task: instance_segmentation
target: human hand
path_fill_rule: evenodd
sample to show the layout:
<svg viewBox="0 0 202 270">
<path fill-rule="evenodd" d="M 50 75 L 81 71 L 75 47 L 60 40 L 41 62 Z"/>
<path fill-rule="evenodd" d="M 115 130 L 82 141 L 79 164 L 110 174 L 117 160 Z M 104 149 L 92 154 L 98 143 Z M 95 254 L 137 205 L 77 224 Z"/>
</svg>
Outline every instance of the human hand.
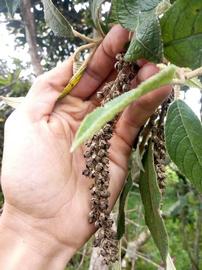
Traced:
<svg viewBox="0 0 202 270">
<path fill-rule="evenodd" d="M 82 176 L 82 171 L 86 165 L 83 157 L 84 147 L 80 148 L 73 153 L 69 152 L 76 131 L 86 114 L 94 109 L 97 104 L 95 97 L 95 92 L 116 75 L 113 69 L 115 55 L 122 50 L 128 38 L 128 32 L 117 25 L 110 32 L 97 50 L 80 82 L 66 98 L 56 103 L 57 98 L 72 76 L 72 58 L 50 71 L 39 77 L 33 85 L 23 103 L 7 120 L 5 128 L 5 141 L 1 181 L 5 200 L 4 210 L 1 219 L 0 228 L 5 231 L 5 228 L 15 234 L 30 248 L 47 257 L 58 255 L 61 259 L 60 266 L 50 269 L 61 269 L 71 257 L 89 238 L 95 231 L 94 226 L 88 223 L 88 214 L 90 210 L 90 196 L 89 187 L 92 183 Z M 111 195 L 109 205 L 113 206 L 122 188 L 127 171 L 127 164 L 133 142 L 141 127 L 159 104 L 167 97 L 171 90 L 171 86 L 165 86 L 141 98 L 124 111 L 117 124 L 116 131 L 111 141 L 110 156 L 110 170 L 111 180 L 110 189 Z M 140 62 L 141 68 L 138 74 L 136 82 L 140 83 L 158 71 L 154 64 Z"/>
</svg>

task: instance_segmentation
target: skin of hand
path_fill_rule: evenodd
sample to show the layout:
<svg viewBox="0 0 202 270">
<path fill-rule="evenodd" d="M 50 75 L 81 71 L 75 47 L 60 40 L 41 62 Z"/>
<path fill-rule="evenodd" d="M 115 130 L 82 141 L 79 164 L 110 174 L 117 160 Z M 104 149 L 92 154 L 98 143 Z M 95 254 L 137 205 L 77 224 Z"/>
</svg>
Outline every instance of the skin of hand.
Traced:
<svg viewBox="0 0 202 270">
<path fill-rule="evenodd" d="M 11 115 L 8 119 L 5 126 L 5 140 L 1 181 L 5 201 L 3 213 L 0 219 L 0 233 L 4 235 L 5 239 L 0 241 L 0 246 L 12 242 L 12 247 L 7 245 L 11 255 L 13 250 L 16 263 L 22 269 L 27 269 L 20 264 L 20 260 L 28 253 L 32 258 L 35 269 L 63 269 L 66 263 L 73 255 L 91 236 L 95 231 L 94 226 L 88 223 L 88 219 L 90 195 L 89 188 L 91 181 L 82 176 L 82 171 L 85 167 L 85 162 L 83 156 L 84 146 L 70 154 L 70 148 L 76 131 L 84 117 L 97 106 L 95 95 L 96 91 L 115 76 L 113 69 L 115 55 L 122 50 L 128 39 L 128 32 L 119 26 L 114 26 L 97 50 L 81 80 L 71 93 L 60 102 L 56 102 L 57 98 L 72 76 L 72 57 L 62 64 L 37 78 L 24 101 Z M 111 194 L 110 205 L 113 206 L 123 186 L 127 172 L 127 164 L 133 142 L 140 128 L 163 100 L 167 97 L 171 90 L 171 86 L 165 86 L 150 93 L 141 98 L 125 110 L 120 118 L 114 135 L 111 141 L 110 156 L 110 171 L 111 179 L 110 190 Z M 134 85 L 140 83 L 158 71 L 156 65 L 143 61 L 138 62 L 141 67 Z M 7 264 L 5 252 L 0 251 L 0 266 Z M 0 269 L 18 269 L 16 268 L 4 268 Z M 32 269 L 31 264 L 28 269 Z"/>
</svg>

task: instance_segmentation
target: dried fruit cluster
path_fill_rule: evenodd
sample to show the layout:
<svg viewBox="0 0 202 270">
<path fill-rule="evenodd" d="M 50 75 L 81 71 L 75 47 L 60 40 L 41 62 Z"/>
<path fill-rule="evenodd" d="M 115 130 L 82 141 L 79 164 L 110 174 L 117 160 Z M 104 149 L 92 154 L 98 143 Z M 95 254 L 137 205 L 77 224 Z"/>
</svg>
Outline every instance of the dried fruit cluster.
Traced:
<svg viewBox="0 0 202 270">
<path fill-rule="evenodd" d="M 158 117 L 152 128 L 152 138 L 154 146 L 154 163 L 157 175 L 157 178 L 160 190 L 163 192 L 165 188 L 166 183 L 165 182 L 165 166 L 166 150 L 165 145 L 164 128 L 164 124 L 165 118 L 169 104 L 173 101 L 174 97 L 174 96 L 173 92 L 162 104 L 157 111 Z"/>
<path fill-rule="evenodd" d="M 87 149 L 84 154 L 84 157 L 86 161 L 86 167 L 82 174 L 92 179 L 95 181 L 90 190 L 91 194 L 91 211 L 89 214 L 89 222 L 95 224 L 95 226 L 98 230 L 95 235 L 94 246 L 100 247 L 100 253 L 104 258 L 104 262 L 108 264 L 117 260 L 118 246 L 117 248 L 116 232 L 112 229 L 113 221 L 110 216 L 109 201 L 110 194 L 109 189 L 110 178 L 109 169 L 109 153 L 110 143 L 109 141 L 112 137 L 117 120 L 116 118 L 109 122 L 95 135 L 86 144 Z M 101 91 L 97 93 L 97 97 L 100 101 L 102 106 L 107 102 L 124 92 L 129 90 L 131 86 L 131 82 L 134 78 L 139 68 L 136 64 L 125 63 L 123 59 L 123 54 L 118 54 L 116 58 L 117 60 L 115 67 L 118 73 L 118 74 L 115 80 L 106 84 Z"/>
</svg>

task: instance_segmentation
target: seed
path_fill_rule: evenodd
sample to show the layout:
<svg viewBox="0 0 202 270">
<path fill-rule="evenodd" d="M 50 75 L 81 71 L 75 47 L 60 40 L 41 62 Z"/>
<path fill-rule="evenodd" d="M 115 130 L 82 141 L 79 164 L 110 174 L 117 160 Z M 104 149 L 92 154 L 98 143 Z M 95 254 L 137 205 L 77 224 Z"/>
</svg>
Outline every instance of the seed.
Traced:
<svg viewBox="0 0 202 270">
<path fill-rule="evenodd" d="M 101 192 L 100 195 L 100 196 L 104 198 L 108 198 L 110 196 L 110 192 L 106 190 L 105 190 Z"/>
<path fill-rule="evenodd" d="M 115 98 L 120 95 L 120 92 L 118 91 L 114 91 L 112 95 L 113 98 Z"/>
<path fill-rule="evenodd" d="M 91 200 L 92 207 L 94 205 L 98 205 L 99 203 L 99 199 L 96 197 L 92 197 Z"/>
<path fill-rule="evenodd" d="M 95 228 L 97 229 L 101 227 L 101 225 L 99 221 L 95 221 Z"/>
<path fill-rule="evenodd" d="M 94 195 L 96 194 L 97 190 L 98 189 L 94 186 L 91 190 L 91 194 Z"/>
<path fill-rule="evenodd" d="M 95 168 L 95 169 L 97 172 L 101 172 L 103 168 L 103 167 L 102 163 L 98 163 Z"/>
<path fill-rule="evenodd" d="M 99 205 L 101 210 L 107 209 L 108 207 L 108 202 L 106 201 L 100 201 L 100 205 Z"/>
<path fill-rule="evenodd" d="M 84 158 L 89 158 L 91 156 L 91 152 L 90 151 L 86 151 L 84 154 Z"/>
<path fill-rule="evenodd" d="M 106 151 L 102 149 L 100 151 L 99 149 L 98 156 L 100 157 L 104 157 L 106 153 Z"/>
<path fill-rule="evenodd" d="M 100 91 L 98 92 L 97 93 L 97 98 L 99 99 L 103 99 L 104 97 L 104 93 Z"/>
<path fill-rule="evenodd" d="M 120 53 L 119 52 L 116 56 L 116 60 L 120 61 L 123 60 L 123 55 Z"/>
<path fill-rule="evenodd" d="M 123 66 L 120 62 L 116 62 L 114 66 L 114 68 L 118 71 L 120 71 L 123 67 Z"/>
<path fill-rule="evenodd" d="M 100 243 L 100 240 L 96 239 L 94 239 L 93 245 L 94 247 L 98 247 Z"/>
<path fill-rule="evenodd" d="M 106 140 L 110 140 L 112 137 L 112 133 L 106 133 L 104 136 L 104 137 Z"/>
<path fill-rule="evenodd" d="M 89 169 L 84 169 L 86 170 L 83 170 L 82 174 L 87 177 L 91 174 L 90 173 Z"/>
</svg>

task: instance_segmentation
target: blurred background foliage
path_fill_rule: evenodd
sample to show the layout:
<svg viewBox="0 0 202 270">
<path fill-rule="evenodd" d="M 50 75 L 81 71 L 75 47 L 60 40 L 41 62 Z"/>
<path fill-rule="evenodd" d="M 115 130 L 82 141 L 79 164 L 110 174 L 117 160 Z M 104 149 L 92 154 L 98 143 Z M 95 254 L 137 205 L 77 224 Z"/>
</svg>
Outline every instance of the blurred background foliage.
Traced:
<svg viewBox="0 0 202 270">
<path fill-rule="evenodd" d="M 198 270 L 202 269 L 202 196 L 198 194 L 185 178 L 168 160 L 167 171 L 167 188 L 163 199 L 162 212 L 168 232 L 170 241 L 170 252 L 175 263 L 177 269 L 190 270 Z M 56 65 L 58 61 L 62 61 L 66 58 L 74 51 L 77 46 L 82 45 L 82 41 L 78 39 L 67 39 L 54 36 L 53 32 L 46 25 L 44 20 L 43 7 L 41 1 L 35 0 L 28 0 L 25 2 L 30 4 L 33 17 L 28 18 L 23 15 L 23 0 L 12 18 L 9 14 L 4 0 L 0 0 L 0 22 L 6 24 L 8 32 L 15 37 L 15 46 L 23 48 L 29 47 L 29 53 L 32 53 L 29 45 L 34 45 L 38 58 L 38 62 L 41 68 L 38 73 L 45 71 Z M 143 207 L 140 198 L 138 184 L 134 183 L 133 189 L 127 199 L 126 218 L 126 232 L 120 243 L 121 247 L 120 261 L 121 269 L 127 269 L 148 270 L 163 269 L 161 265 L 161 259 L 145 225 L 143 213 Z M 32 60 L 26 64 L 22 63 L 20 59 L 11 59 L 12 64 L 8 64 L 7 61 L 0 59 L 0 96 L 24 96 L 28 91 L 34 77 L 33 70 L 29 67 L 35 65 Z M 91 19 L 89 6 L 91 1 L 67 0 L 53 0 L 54 3 L 69 20 L 77 31 L 87 34 L 93 33 L 93 23 Z M 70 270 L 76 269 L 105 270 L 112 268 L 102 266 L 95 250 L 92 249 L 91 240 L 72 258 L 67 268 Z M 0 100 L 0 154 L 2 158 L 3 138 L 3 132 L 5 120 L 13 110 Z M 26 33 L 27 18 L 34 23 L 35 33 L 32 32 L 34 44 L 29 44 Z M 1 208 L 3 204 L 3 196 L 0 192 L 0 204 Z M 30 70 L 29 75 L 23 75 L 24 70 Z M 115 219 L 117 215 L 117 205 L 114 210 Z M 120 269 L 115 264 L 114 269 Z"/>
</svg>

